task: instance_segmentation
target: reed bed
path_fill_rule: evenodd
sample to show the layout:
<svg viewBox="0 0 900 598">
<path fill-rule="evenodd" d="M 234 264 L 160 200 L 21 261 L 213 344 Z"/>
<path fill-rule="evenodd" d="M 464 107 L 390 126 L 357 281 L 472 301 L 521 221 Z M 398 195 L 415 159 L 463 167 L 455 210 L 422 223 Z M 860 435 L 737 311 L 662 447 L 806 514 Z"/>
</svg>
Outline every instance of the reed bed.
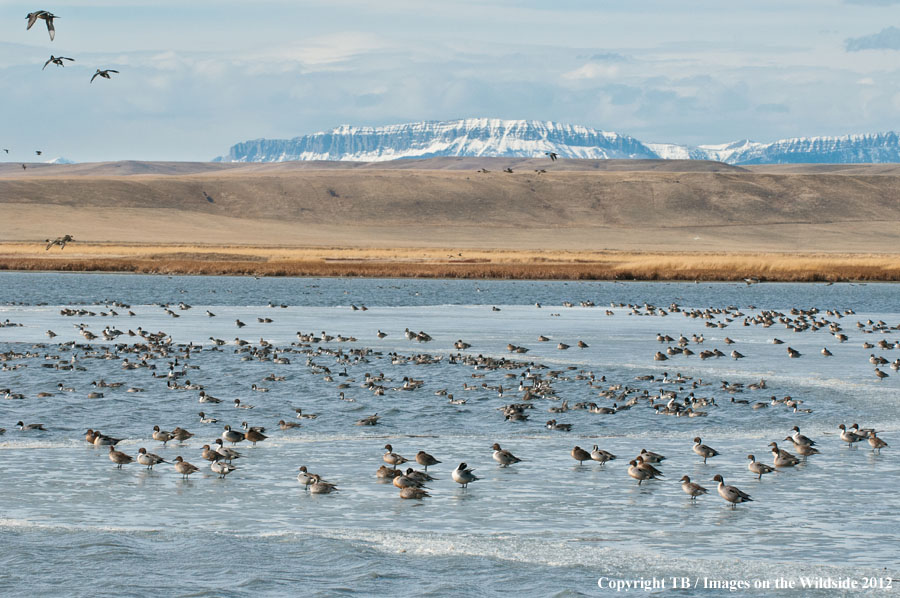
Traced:
<svg viewBox="0 0 900 598">
<path fill-rule="evenodd" d="M 111 248 L 107 247 L 107 258 L 95 247 L 88 251 L 84 248 L 48 255 L 43 251 L 5 251 L 6 247 L 0 246 L 0 270 L 91 272 L 121 272 L 159 274 L 319 277 L 447 278 L 498 279 L 738 281 L 746 279 L 800 282 L 833 281 L 900 281 L 900 255 L 707 254 L 701 253 L 545 252 L 425 250 L 376 250 L 256 248 L 238 247 L 200 250 L 181 246 L 132 248 L 123 255 L 110 256 Z"/>
</svg>

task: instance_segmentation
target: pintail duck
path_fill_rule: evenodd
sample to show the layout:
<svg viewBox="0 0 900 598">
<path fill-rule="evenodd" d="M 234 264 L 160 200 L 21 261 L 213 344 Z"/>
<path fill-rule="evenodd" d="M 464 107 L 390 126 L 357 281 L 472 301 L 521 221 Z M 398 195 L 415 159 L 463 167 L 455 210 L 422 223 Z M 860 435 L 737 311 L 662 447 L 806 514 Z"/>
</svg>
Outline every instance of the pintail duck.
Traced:
<svg viewBox="0 0 900 598">
<path fill-rule="evenodd" d="M 700 437 L 695 437 L 694 440 L 693 451 L 697 454 L 702 457 L 705 465 L 707 463 L 707 459 L 719 455 L 720 453 L 714 449 L 708 446 L 703 444 Z"/>
<path fill-rule="evenodd" d="M 792 442 L 795 446 L 815 446 L 816 442 L 801 434 L 798 426 L 794 426 L 791 430 L 795 433 L 789 437 Z"/>
<path fill-rule="evenodd" d="M 708 490 L 698 484 L 691 481 L 689 476 L 683 476 L 680 481 L 683 491 L 689 495 L 692 501 L 696 499 L 696 497 L 705 494 L 707 494 Z"/>
<path fill-rule="evenodd" d="M 652 465 L 644 461 L 643 457 L 639 456 L 635 459 L 637 467 L 649 473 L 656 477 L 664 477 L 663 473 Z"/>
<path fill-rule="evenodd" d="M 124 464 L 128 464 L 132 462 L 134 458 L 122 452 L 115 449 L 111 444 L 109 447 L 109 459 L 117 465 L 117 469 L 121 469 Z"/>
<path fill-rule="evenodd" d="M 74 61 L 74 59 L 66 57 L 61 56 L 57 57 L 52 55 L 45 63 L 42 69 L 43 70 L 51 63 L 53 63 L 59 67 L 64 67 L 63 60 Z"/>
<path fill-rule="evenodd" d="M 296 419 L 315 419 L 319 416 L 316 414 L 304 414 L 301 408 L 293 408 L 296 413 Z"/>
<path fill-rule="evenodd" d="M 753 454 L 746 456 L 749 461 L 748 466 L 749 471 L 758 475 L 758 480 L 761 480 L 762 475 L 774 472 L 777 470 L 773 467 L 756 461 Z"/>
<path fill-rule="evenodd" d="M 428 466 L 431 466 L 442 463 L 431 455 L 423 451 L 419 451 L 416 455 L 415 459 L 418 464 L 424 466 L 425 470 L 427 471 Z"/>
<path fill-rule="evenodd" d="M 393 477 L 392 484 L 396 487 L 402 489 L 408 487 L 413 487 L 420 488 L 424 486 L 424 481 L 401 473 L 401 475 Z"/>
<path fill-rule="evenodd" d="M 27 14 L 26 18 L 28 22 L 25 30 L 29 30 L 36 23 L 37 19 L 43 19 L 46 23 L 50 39 L 53 41 L 55 37 L 55 29 L 53 21 L 57 16 L 46 10 L 41 10 L 33 12 Z"/>
<path fill-rule="evenodd" d="M 234 430 L 228 425 L 224 426 L 224 431 L 222 435 L 222 439 L 229 442 L 233 445 L 244 440 L 246 436 L 242 433 Z"/>
<path fill-rule="evenodd" d="M 309 490 L 311 494 L 327 494 L 338 490 L 337 485 L 323 481 L 318 474 L 311 474 L 312 480 L 309 486 Z"/>
<path fill-rule="evenodd" d="M 591 456 L 589 452 L 585 450 L 578 446 L 575 446 L 570 453 L 573 459 L 579 461 L 580 466 L 584 461 L 591 460 Z"/>
<path fill-rule="evenodd" d="M 210 464 L 210 469 L 219 476 L 220 479 L 224 479 L 228 474 L 237 469 L 237 467 L 223 461 L 215 461 Z"/>
<path fill-rule="evenodd" d="M 235 398 L 233 402 L 235 408 L 244 409 L 252 409 L 255 407 L 252 405 L 244 403 L 242 404 L 240 400 L 240 399 Z"/>
<path fill-rule="evenodd" d="M 258 442 L 265 441 L 268 437 L 261 432 L 256 429 L 252 427 L 244 434 L 244 439 L 252 443 L 253 447 Z"/>
<path fill-rule="evenodd" d="M 171 433 L 173 439 L 179 442 L 183 442 L 189 439 L 195 435 L 187 430 L 177 427 Z"/>
<path fill-rule="evenodd" d="M 200 423 L 207 424 L 213 424 L 218 422 L 217 418 L 207 417 L 204 412 L 200 411 L 198 414 L 200 418 Z"/>
<path fill-rule="evenodd" d="M 805 458 L 811 455 L 819 454 L 821 452 L 819 450 L 811 446 L 803 445 L 795 445 L 795 449 L 799 455 Z M 792 440 L 789 436 L 786 440 Z"/>
<path fill-rule="evenodd" d="M 749 495 L 735 487 L 725 485 L 724 481 L 722 476 L 717 474 L 712 480 L 718 482 L 718 492 L 721 497 L 732 504 L 732 508 L 735 508 L 738 503 L 754 501 Z"/>
<path fill-rule="evenodd" d="M 24 424 L 24 422 L 20 420 L 16 424 L 21 431 L 47 431 L 43 424 L 41 423 Z"/>
<path fill-rule="evenodd" d="M 297 480 L 302 484 L 304 484 L 305 490 L 308 490 L 309 485 L 313 483 L 315 474 L 309 473 L 306 466 L 299 466 L 299 472 L 297 476 Z"/>
<path fill-rule="evenodd" d="M 376 472 L 376 477 L 379 479 L 391 479 L 397 476 L 403 475 L 399 469 L 390 468 L 385 465 L 381 465 Z"/>
<path fill-rule="evenodd" d="M 452 472 L 452 479 L 456 482 L 460 484 L 463 488 L 467 488 L 468 484 L 479 479 L 473 472 L 474 470 L 468 468 L 467 464 L 463 462 Z"/>
<path fill-rule="evenodd" d="M 421 499 L 426 498 L 431 496 L 424 488 L 410 487 L 403 487 L 400 492 L 400 497 L 403 499 Z"/>
<path fill-rule="evenodd" d="M 281 430 L 284 431 L 291 429 L 297 428 L 301 427 L 301 424 L 296 422 L 287 422 L 284 420 L 279 420 L 278 424 Z"/>
<path fill-rule="evenodd" d="M 501 448 L 498 443 L 494 443 L 491 448 L 493 452 L 491 457 L 502 467 L 506 467 L 512 464 L 518 463 L 522 460 L 515 456 L 509 451 Z"/>
<path fill-rule="evenodd" d="M 224 442 L 221 438 L 217 438 L 213 443 L 217 445 L 214 450 L 221 458 L 230 463 L 233 459 L 242 458 L 242 454 L 235 450 L 224 446 Z"/>
<path fill-rule="evenodd" d="M 173 438 L 171 433 L 167 431 L 162 431 L 158 425 L 155 425 L 153 428 L 152 439 L 162 442 L 165 446 L 167 442 Z"/>
<path fill-rule="evenodd" d="M 199 468 L 183 460 L 182 456 L 177 456 L 174 461 L 174 467 L 178 473 L 182 475 L 182 479 L 187 479 L 189 475 L 199 470 Z"/>
<path fill-rule="evenodd" d="M 563 431 L 567 432 L 572 430 L 572 424 L 568 423 L 559 423 L 554 419 L 550 420 L 546 423 L 546 427 L 551 430 L 558 431 Z"/>
<path fill-rule="evenodd" d="M 354 425 L 363 426 L 373 426 L 378 424 L 379 417 L 377 413 L 362 419 L 358 420 Z"/>
<path fill-rule="evenodd" d="M 383 461 L 388 464 L 394 466 L 405 463 L 408 461 L 407 459 L 398 454 L 393 452 L 392 446 L 390 444 L 386 444 L 383 448 L 387 451 L 383 455 Z"/>
<path fill-rule="evenodd" d="M 605 462 L 617 459 L 617 456 L 604 450 L 599 449 L 598 445 L 593 445 L 593 448 L 590 454 L 592 460 L 599 462 L 602 466 Z"/>
<path fill-rule="evenodd" d="M 92 444 L 96 446 L 114 446 L 119 443 L 121 439 L 111 437 L 103 434 L 98 430 L 94 431 Z"/>
<path fill-rule="evenodd" d="M 880 449 L 890 447 L 885 441 L 880 438 L 876 437 L 876 432 L 873 430 L 869 432 L 868 441 L 870 445 L 876 453 L 880 454 Z"/>
<path fill-rule="evenodd" d="M 773 463 L 776 468 L 781 468 L 792 467 L 800 463 L 800 459 L 791 454 L 787 451 L 778 448 L 777 443 L 773 442 L 768 445 L 771 447 L 771 451 L 773 455 Z"/>
<path fill-rule="evenodd" d="M 201 455 L 204 460 L 209 461 L 216 461 L 223 457 L 214 450 L 213 451 L 208 443 L 202 446 L 202 451 Z"/>
<path fill-rule="evenodd" d="M 637 480 L 639 485 L 645 480 L 651 479 L 655 479 L 655 476 L 650 472 L 640 468 L 638 464 L 637 460 L 631 460 L 627 471 L 629 476 Z"/>
<path fill-rule="evenodd" d="M 667 459 L 663 455 L 648 451 L 645 448 L 640 451 L 639 457 L 641 457 L 645 463 L 660 463 Z"/>
<path fill-rule="evenodd" d="M 847 443 L 849 447 L 856 443 L 862 441 L 864 437 L 846 429 L 846 427 L 844 424 L 840 424 L 838 427 L 841 431 L 840 437 L 842 441 Z"/>
<path fill-rule="evenodd" d="M 138 452 L 137 460 L 139 464 L 146 466 L 148 470 L 152 470 L 153 466 L 162 463 L 168 463 L 165 460 L 156 454 L 148 453 L 145 448 L 141 447 Z"/>
<path fill-rule="evenodd" d="M 118 70 L 108 69 L 100 70 L 102 69 L 97 69 L 90 81 L 91 84 L 97 76 L 107 79 L 111 79 L 110 73 L 114 73 L 118 74 Z"/>
</svg>

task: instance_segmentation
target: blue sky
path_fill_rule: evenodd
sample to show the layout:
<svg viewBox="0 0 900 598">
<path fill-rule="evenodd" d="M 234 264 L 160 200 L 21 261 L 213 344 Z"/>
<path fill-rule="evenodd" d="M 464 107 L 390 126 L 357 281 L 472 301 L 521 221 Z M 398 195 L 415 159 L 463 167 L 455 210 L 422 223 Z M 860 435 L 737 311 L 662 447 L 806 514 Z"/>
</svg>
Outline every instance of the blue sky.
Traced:
<svg viewBox="0 0 900 598">
<path fill-rule="evenodd" d="M 0 0 L 0 81 L 2 113 L 0 147 L 12 149 L 6 160 L 33 160 L 33 150 L 81 161 L 132 159 L 163 160 L 207 160 L 226 151 L 231 144 L 256 137 L 289 138 L 346 124 L 373 125 L 482 116 L 551 120 L 631 134 L 645 142 L 720 143 L 745 138 L 764 142 L 787 137 L 900 130 L 900 0 L 702 1 L 510 0 L 421 0 L 153 1 L 54 0 L 39 5 Z M 26 32 L 26 13 L 42 8 L 58 14 L 56 41 L 50 41 L 42 21 Z M 51 54 L 76 58 L 64 68 L 41 67 Z M 120 70 L 112 80 L 88 81 L 97 67 Z"/>
</svg>

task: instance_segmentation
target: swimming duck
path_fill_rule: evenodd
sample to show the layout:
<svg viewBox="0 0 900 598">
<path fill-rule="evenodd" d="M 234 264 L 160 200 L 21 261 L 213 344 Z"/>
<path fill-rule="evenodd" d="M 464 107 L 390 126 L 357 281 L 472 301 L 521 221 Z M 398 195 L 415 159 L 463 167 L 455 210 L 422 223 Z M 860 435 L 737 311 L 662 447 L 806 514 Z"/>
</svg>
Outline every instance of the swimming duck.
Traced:
<svg viewBox="0 0 900 598">
<path fill-rule="evenodd" d="M 218 422 L 217 418 L 207 417 L 204 412 L 200 411 L 198 414 L 200 418 L 200 423 L 207 424 L 213 424 Z"/>
<path fill-rule="evenodd" d="M 16 423 L 20 430 L 25 431 L 47 431 L 43 424 L 41 423 L 24 424 L 23 420 Z"/>
<path fill-rule="evenodd" d="M 279 420 L 278 424 L 281 430 L 284 431 L 291 429 L 297 428 L 301 427 L 301 424 L 296 422 L 287 422 L 284 420 Z"/>
<path fill-rule="evenodd" d="M 373 426 L 378 424 L 379 417 L 377 413 L 362 419 L 358 420 L 354 425 L 363 426 Z"/>
</svg>

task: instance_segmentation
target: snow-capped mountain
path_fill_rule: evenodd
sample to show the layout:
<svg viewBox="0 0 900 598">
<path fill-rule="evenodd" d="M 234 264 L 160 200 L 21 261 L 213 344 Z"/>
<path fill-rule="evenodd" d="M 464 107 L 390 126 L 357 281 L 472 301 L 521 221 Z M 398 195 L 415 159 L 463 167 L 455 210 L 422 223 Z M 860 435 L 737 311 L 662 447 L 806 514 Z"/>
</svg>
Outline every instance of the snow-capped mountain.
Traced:
<svg viewBox="0 0 900 598">
<path fill-rule="evenodd" d="M 768 144 L 745 140 L 719 145 L 686 146 L 674 144 L 646 143 L 629 136 L 582 126 L 540 121 L 510 120 L 480 118 L 451 121 L 424 122 L 375 127 L 340 126 L 332 130 L 286 140 L 257 139 L 232 145 L 228 154 L 213 160 L 220 162 L 276 162 L 300 160 L 372 161 L 445 156 L 518 157 L 541 157 L 551 151 L 563 158 L 614 159 L 697 159 L 721 161 L 731 164 L 794 163 L 843 163 L 900 162 L 900 138 L 897 133 L 787 139 Z"/>
</svg>

